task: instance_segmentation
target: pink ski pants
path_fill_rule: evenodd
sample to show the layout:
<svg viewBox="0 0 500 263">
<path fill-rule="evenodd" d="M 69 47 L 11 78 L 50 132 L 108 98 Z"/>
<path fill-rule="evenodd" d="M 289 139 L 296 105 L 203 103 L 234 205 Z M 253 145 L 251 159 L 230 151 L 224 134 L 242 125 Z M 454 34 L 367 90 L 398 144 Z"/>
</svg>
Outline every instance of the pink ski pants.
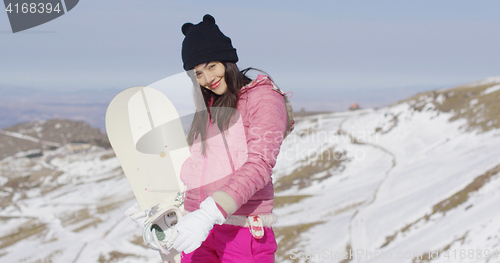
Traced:
<svg viewBox="0 0 500 263">
<path fill-rule="evenodd" d="M 182 253 L 181 258 L 181 263 L 197 262 L 212 263 L 244 263 L 248 262 L 271 263 L 275 263 L 275 253 L 277 249 L 277 245 L 272 228 L 264 227 L 265 231 L 264 237 L 260 239 L 255 239 L 247 228 L 239 226 L 227 225 L 218 225 L 216 224 L 209 234 L 207 238 L 198 249 L 188 254 Z"/>
</svg>

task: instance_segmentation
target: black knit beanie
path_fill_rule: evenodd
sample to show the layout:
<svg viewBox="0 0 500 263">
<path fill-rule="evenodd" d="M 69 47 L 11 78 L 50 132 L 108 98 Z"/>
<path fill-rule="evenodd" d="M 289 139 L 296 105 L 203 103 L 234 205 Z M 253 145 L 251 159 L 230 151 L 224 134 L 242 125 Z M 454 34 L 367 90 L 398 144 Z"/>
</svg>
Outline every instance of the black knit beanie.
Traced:
<svg viewBox="0 0 500 263">
<path fill-rule="evenodd" d="M 183 68 L 187 71 L 192 69 L 196 66 L 203 63 L 207 63 L 211 61 L 237 62 L 238 60 L 236 49 L 232 47 L 231 39 L 223 34 L 215 23 L 215 19 L 211 15 L 207 14 L 203 17 L 203 21 L 198 24 L 186 23 L 181 27 L 182 33 L 186 36 L 182 44 L 182 59 L 184 64 Z"/>
</svg>

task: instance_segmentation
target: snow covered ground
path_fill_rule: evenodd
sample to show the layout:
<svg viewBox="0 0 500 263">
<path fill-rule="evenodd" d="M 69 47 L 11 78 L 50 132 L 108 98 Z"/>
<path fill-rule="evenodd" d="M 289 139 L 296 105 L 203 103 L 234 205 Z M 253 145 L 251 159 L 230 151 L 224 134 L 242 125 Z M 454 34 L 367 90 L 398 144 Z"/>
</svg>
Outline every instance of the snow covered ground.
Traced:
<svg viewBox="0 0 500 263">
<path fill-rule="evenodd" d="M 500 262 L 500 223 L 500 177 L 500 129 L 466 131 L 467 120 L 460 118 L 454 121 L 448 121 L 456 113 L 439 111 L 429 99 L 420 111 L 414 109 L 410 101 L 378 109 L 369 109 L 297 118 L 295 131 L 283 142 L 273 178 L 276 188 L 276 212 L 278 219 L 275 230 L 279 244 L 277 262 Z M 0 262 L 161 262 L 157 252 L 143 247 L 140 229 L 122 213 L 135 202 L 130 188 L 112 151 L 94 147 L 87 151 L 73 152 L 65 148 L 45 152 L 42 157 L 28 158 L 26 152 L 0 160 Z M 488 91 L 481 94 L 500 96 L 500 91 L 493 85 L 498 84 L 494 78 Z M 442 103 L 445 98 L 437 96 L 436 102 Z"/>
<path fill-rule="evenodd" d="M 497 204 L 500 199 L 500 130 L 465 132 L 462 127 L 467 124 L 464 119 L 448 122 L 453 114 L 436 111 L 430 102 L 421 112 L 412 110 L 407 102 L 373 111 L 354 112 L 349 115 L 343 113 L 318 116 L 305 120 L 298 125 L 294 135 L 305 134 L 299 144 L 309 148 L 330 147 L 346 149 L 350 157 L 343 171 L 320 182 L 299 190 L 293 189 L 278 193 L 276 195 L 312 195 L 297 202 L 275 210 L 279 219 L 277 228 L 313 223 L 313 226 L 300 234 L 300 242 L 289 248 L 280 262 L 340 262 L 348 257 L 353 262 L 426 262 L 430 259 L 434 262 L 500 262 L 500 208 Z M 275 182 L 287 173 L 278 172 L 294 165 L 294 160 L 281 157 Z M 322 132 L 332 135 L 325 139 L 318 141 Z M 347 134 L 358 140 L 345 140 Z M 287 141 L 300 140 L 291 136 Z M 305 131 L 314 129 L 313 133 Z M 332 131 L 343 131 L 336 134 Z"/>
<path fill-rule="evenodd" d="M 1 160 L 2 178 L 15 174 L 29 177 L 35 170 L 42 170 L 43 166 L 50 167 L 40 183 L 33 187 L 18 186 L 16 190 L 5 186 L 9 179 L 2 179 L 4 192 L 15 191 L 11 204 L 1 210 L 1 217 L 0 262 L 105 262 L 113 258 L 120 259 L 124 262 L 161 262 L 157 252 L 132 243 L 137 241 L 138 236 L 142 242 L 141 230 L 128 218 L 122 212 L 136 201 L 122 172 L 118 161 L 111 151 L 96 147 L 87 152 L 72 153 L 64 147 L 52 152 L 45 152 L 44 156 L 34 160 L 27 159 L 23 153 Z M 23 183 L 28 184 L 34 181 L 27 178 Z"/>
</svg>

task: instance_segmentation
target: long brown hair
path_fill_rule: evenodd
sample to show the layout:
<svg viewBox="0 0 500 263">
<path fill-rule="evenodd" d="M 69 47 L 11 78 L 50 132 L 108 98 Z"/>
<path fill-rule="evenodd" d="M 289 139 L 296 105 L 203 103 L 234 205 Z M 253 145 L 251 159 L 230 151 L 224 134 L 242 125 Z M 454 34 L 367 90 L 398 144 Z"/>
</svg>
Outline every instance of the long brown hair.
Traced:
<svg viewBox="0 0 500 263">
<path fill-rule="evenodd" d="M 232 116 L 236 113 L 236 109 L 242 87 L 243 87 L 251 82 L 251 79 L 245 75 L 250 68 L 240 71 L 235 63 L 229 62 L 221 62 L 225 68 L 225 73 L 224 77 L 227 85 L 227 89 L 225 93 L 219 95 L 200 86 L 199 85 L 207 111 L 200 111 L 195 114 L 190 130 L 187 136 L 187 141 L 191 147 L 197 136 L 201 136 L 202 146 L 202 154 L 205 155 L 206 151 L 207 129 L 208 125 L 207 121 L 210 117 L 210 121 L 219 127 L 220 131 L 224 131 L 228 129 L 230 122 Z M 210 101 L 212 101 L 212 105 L 210 105 Z"/>
</svg>

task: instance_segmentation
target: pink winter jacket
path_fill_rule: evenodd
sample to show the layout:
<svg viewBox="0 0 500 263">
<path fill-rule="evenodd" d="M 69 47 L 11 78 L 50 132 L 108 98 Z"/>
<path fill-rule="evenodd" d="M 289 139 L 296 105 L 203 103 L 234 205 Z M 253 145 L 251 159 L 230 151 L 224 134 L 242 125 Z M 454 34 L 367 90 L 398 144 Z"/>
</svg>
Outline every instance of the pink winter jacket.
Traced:
<svg viewBox="0 0 500 263">
<path fill-rule="evenodd" d="M 191 212 L 198 209 L 201 202 L 209 196 L 214 195 L 214 199 L 223 213 L 238 215 L 263 215 L 272 213 L 274 192 L 271 175 L 287 127 L 287 113 L 283 96 L 273 89 L 273 83 L 267 76 L 259 75 L 255 80 L 243 88 L 237 106 L 239 113 L 232 117 L 230 128 L 224 133 L 228 147 L 226 148 L 224 142 L 217 125 L 209 125 L 208 130 L 206 156 L 201 155 L 200 135 L 191 147 L 191 155 L 182 166 L 181 179 L 187 187 L 184 206 L 186 211 Z M 231 197 L 236 205 L 234 211 L 222 211 L 227 210 L 215 196 L 215 191 Z"/>
</svg>

